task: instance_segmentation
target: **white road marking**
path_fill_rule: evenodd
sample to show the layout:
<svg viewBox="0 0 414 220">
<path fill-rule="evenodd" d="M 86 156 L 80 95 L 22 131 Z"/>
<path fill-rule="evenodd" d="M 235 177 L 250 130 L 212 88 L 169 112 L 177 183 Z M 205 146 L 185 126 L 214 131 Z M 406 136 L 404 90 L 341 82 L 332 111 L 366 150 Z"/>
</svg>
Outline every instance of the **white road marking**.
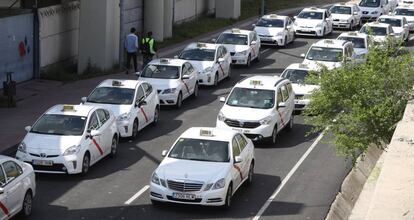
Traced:
<svg viewBox="0 0 414 220">
<path fill-rule="evenodd" d="M 145 186 L 139 191 L 124 203 L 125 205 L 129 205 L 141 195 L 151 186 L 147 185 Z"/>
<path fill-rule="evenodd" d="M 410 42 L 412 40 L 414 40 L 414 36 L 413 36 L 409 38 Z"/>
<path fill-rule="evenodd" d="M 304 161 L 312 151 L 317 145 L 324 135 L 324 132 L 322 132 L 309 148 L 303 155 L 282 181 L 278 188 L 275 191 L 268 199 L 253 219 L 254 220 L 258 220 L 263 214 L 271 203 L 276 197 L 283 188 L 285 185 L 297 170 Z"/>
</svg>

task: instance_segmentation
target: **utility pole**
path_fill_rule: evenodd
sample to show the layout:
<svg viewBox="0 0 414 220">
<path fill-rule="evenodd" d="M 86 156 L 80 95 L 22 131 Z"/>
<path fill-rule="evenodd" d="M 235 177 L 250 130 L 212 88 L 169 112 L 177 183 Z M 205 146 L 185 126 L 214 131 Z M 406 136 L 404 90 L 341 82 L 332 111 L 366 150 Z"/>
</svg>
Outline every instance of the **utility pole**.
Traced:
<svg viewBox="0 0 414 220">
<path fill-rule="evenodd" d="M 122 69 L 124 65 L 124 0 L 120 0 L 119 6 L 120 10 L 120 25 L 119 42 L 119 67 Z"/>
<path fill-rule="evenodd" d="M 265 0 L 262 0 L 261 3 L 261 15 L 262 17 L 265 13 Z"/>
</svg>

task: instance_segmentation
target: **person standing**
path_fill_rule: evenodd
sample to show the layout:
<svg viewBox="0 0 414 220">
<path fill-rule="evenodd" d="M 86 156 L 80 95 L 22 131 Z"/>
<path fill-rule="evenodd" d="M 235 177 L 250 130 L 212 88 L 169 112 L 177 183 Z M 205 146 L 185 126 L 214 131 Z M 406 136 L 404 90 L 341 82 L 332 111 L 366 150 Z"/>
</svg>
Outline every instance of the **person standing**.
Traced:
<svg viewBox="0 0 414 220">
<path fill-rule="evenodd" d="M 153 32 L 149 31 L 146 37 L 142 39 L 142 47 L 141 52 L 143 55 L 143 68 L 152 60 L 154 55 L 156 54 L 156 50 L 155 41 L 153 37 L 152 38 L 152 33 Z"/>
<path fill-rule="evenodd" d="M 126 74 L 130 73 L 129 72 L 131 61 L 132 58 L 133 62 L 135 72 L 139 71 L 138 70 L 137 65 L 137 53 L 139 48 L 138 41 L 139 43 L 138 37 L 135 32 L 136 32 L 136 29 L 135 28 L 131 28 L 130 30 L 130 34 L 127 35 L 125 42 L 125 47 L 127 54 L 127 61 Z"/>
</svg>

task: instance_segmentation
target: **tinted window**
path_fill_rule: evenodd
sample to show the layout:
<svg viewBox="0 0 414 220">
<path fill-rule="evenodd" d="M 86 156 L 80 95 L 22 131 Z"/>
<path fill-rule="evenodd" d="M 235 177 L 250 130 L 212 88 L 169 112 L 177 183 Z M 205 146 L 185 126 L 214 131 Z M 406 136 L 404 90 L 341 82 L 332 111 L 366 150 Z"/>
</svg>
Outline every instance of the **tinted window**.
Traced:
<svg viewBox="0 0 414 220">
<path fill-rule="evenodd" d="M 229 150 L 228 144 L 230 143 L 223 141 L 206 140 L 200 139 L 180 138 L 174 146 L 169 155 L 169 157 L 178 159 L 191 160 L 201 161 L 220 162 L 229 162 L 229 155 L 228 148 Z"/>
<path fill-rule="evenodd" d="M 6 161 L 8 162 L 3 163 L 4 172 L 5 172 L 7 178 L 7 182 L 8 182 L 18 177 L 22 172 L 21 168 L 15 162 L 11 161 Z"/>
<path fill-rule="evenodd" d="M 275 94 L 273 90 L 269 90 L 255 89 L 236 87 L 231 93 L 227 101 L 227 105 L 240 107 L 244 107 L 264 109 L 268 109 L 273 108 L 275 99 L 274 101 Z"/>
<path fill-rule="evenodd" d="M 296 83 L 301 84 L 305 82 L 305 79 L 308 74 L 308 72 L 307 70 L 297 69 L 287 69 L 282 73 L 282 77 L 288 79 L 293 83 Z"/>
<path fill-rule="evenodd" d="M 399 8 L 400 9 L 395 9 L 395 13 L 396 15 L 407 16 L 414 16 L 414 10 Z"/>
<path fill-rule="evenodd" d="M 6 183 L 6 177 L 4 173 L 3 169 L 0 165 L 0 186 L 4 186 Z"/>
<path fill-rule="evenodd" d="M 284 26 L 284 20 L 280 19 L 261 19 L 257 22 L 256 26 L 261 27 L 279 27 L 283 28 Z"/>
<path fill-rule="evenodd" d="M 210 49 L 195 48 L 193 49 L 187 49 L 182 52 L 179 57 L 181 59 L 187 60 L 204 61 L 214 61 L 215 51 L 216 50 Z"/>
<path fill-rule="evenodd" d="M 107 116 L 107 115 L 103 109 L 99 109 L 96 111 L 99 119 L 102 125 L 103 124 L 109 119 Z"/>
<path fill-rule="evenodd" d="M 246 139 L 239 134 L 238 135 L 237 133 L 236 138 L 239 144 L 240 150 L 243 151 L 247 144 L 247 143 Z"/>
<path fill-rule="evenodd" d="M 303 11 L 296 17 L 303 19 L 315 19 L 319 20 L 323 19 L 323 13 L 321 12 L 315 12 L 307 11 Z"/>
<path fill-rule="evenodd" d="M 289 97 L 289 94 L 287 89 L 285 85 L 284 84 L 281 88 L 282 93 L 283 97 L 283 101 L 287 101 Z"/>
<path fill-rule="evenodd" d="M 386 36 L 387 34 L 387 28 L 385 27 L 381 27 L 367 26 L 363 26 L 360 31 L 362 33 L 371 34 L 375 36 Z"/>
<path fill-rule="evenodd" d="M 238 143 L 235 138 L 233 138 L 232 143 L 233 158 L 234 157 L 235 157 L 240 155 L 240 149 Z"/>
<path fill-rule="evenodd" d="M 99 87 L 94 90 L 90 96 L 89 96 L 87 101 L 92 103 L 113 104 L 120 105 L 125 104 L 127 105 L 132 104 L 134 96 L 134 89 L 121 88 L 113 87 Z"/>
<path fill-rule="evenodd" d="M 45 114 L 36 122 L 31 131 L 33 133 L 45 134 L 52 135 L 82 135 L 83 133 L 86 121 L 86 117 L 66 115 Z"/>
<path fill-rule="evenodd" d="M 277 105 L 279 105 L 279 103 L 283 102 L 283 98 L 281 89 L 279 87 L 277 94 Z"/>
<path fill-rule="evenodd" d="M 152 93 L 153 89 L 151 85 L 147 83 L 143 83 L 142 85 L 145 92 L 145 95 L 148 96 Z"/>
<path fill-rule="evenodd" d="M 333 6 L 330 11 L 333 14 L 351 14 L 351 7 L 343 6 Z"/>
<path fill-rule="evenodd" d="M 401 27 L 402 25 L 401 19 L 391 18 L 379 18 L 379 22 L 382 23 L 390 24 L 393 27 Z"/>
<path fill-rule="evenodd" d="M 175 66 L 159 65 L 154 65 L 150 64 L 152 65 L 147 65 L 141 75 L 141 77 L 148 78 L 170 79 L 178 79 L 180 75 L 179 74 L 179 67 Z"/>
<path fill-rule="evenodd" d="M 344 37 L 338 37 L 339 40 L 343 40 L 352 42 L 354 46 L 354 48 L 366 48 L 365 41 L 365 39 L 364 38 L 356 37 L 348 37 L 342 36 Z"/>
<path fill-rule="evenodd" d="M 222 34 L 221 34 L 217 41 L 217 43 L 222 44 L 242 45 L 248 45 L 248 36 L 244 34 L 236 34 L 228 33 L 224 33 Z"/>
<path fill-rule="evenodd" d="M 317 47 L 316 47 L 314 46 L 313 48 L 312 46 L 305 59 L 318 61 L 333 62 L 340 62 L 342 58 L 343 53 L 342 49 L 338 48 Z"/>
<path fill-rule="evenodd" d="M 360 4 L 359 5 L 359 6 L 366 7 L 379 7 L 380 5 L 380 0 L 361 0 Z"/>
<path fill-rule="evenodd" d="M 99 129 L 100 125 L 95 111 L 91 116 L 88 127 L 88 130 L 95 130 Z"/>
<path fill-rule="evenodd" d="M 139 102 L 145 99 L 145 94 L 143 89 L 142 86 L 139 86 L 137 93 L 136 100 L 138 102 Z"/>
</svg>

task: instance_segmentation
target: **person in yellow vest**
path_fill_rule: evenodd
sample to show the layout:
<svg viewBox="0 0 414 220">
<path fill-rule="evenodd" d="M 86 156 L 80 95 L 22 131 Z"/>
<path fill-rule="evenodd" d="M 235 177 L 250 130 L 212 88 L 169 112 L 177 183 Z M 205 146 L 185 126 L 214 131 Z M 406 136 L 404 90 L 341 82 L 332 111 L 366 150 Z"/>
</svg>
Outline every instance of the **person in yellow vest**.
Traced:
<svg viewBox="0 0 414 220">
<path fill-rule="evenodd" d="M 143 69 L 153 58 L 155 54 L 156 56 L 156 47 L 154 38 L 152 36 L 153 33 L 150 30 L 147 34 L 147 36 L 143 38 L 141 44 L 142 44 L 141 48 L 141 52 L 143 56 Z"/>
</svg>

